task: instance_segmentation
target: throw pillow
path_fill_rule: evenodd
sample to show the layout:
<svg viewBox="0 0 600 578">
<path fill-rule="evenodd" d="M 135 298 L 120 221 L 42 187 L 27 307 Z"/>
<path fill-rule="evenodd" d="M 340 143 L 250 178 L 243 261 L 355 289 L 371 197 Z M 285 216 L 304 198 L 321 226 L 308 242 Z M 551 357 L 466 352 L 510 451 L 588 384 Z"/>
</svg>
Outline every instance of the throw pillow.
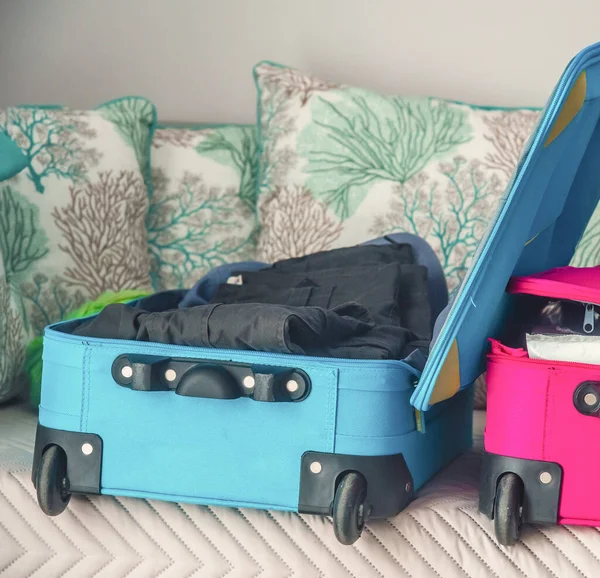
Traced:
<svg viewBox="0 0 600 578">
<path fill-rule="evenodd" d="M 269 261 L 296 256 L 315 251 L 356 244 L 377 236 L 402 231 L 418 234 L 433 246 L 445 270 L 450 290 L 458 286 L 485 231 L 517 163 L 522 149 L 537 121 L 540 112 L 527 109 L 490 109 L 430 98 L 410 98 L 383 95 L 366 90 L 329 83 L 299 71 L 264 61 L 253 69 L 258 91 L 260 161 L 259 214 L 261 229 L 258 245 L 259 259 Z"/>
<path fill-rule="evenodd" d="M 191 126 L 161 125 L 155 131 L 152 143 L 152 171 L 153 181 L 147 225 L 149 247 L 154 287 L 158 290 L 190 287 L 211 268 L 227 263 L 253 258 L 255 253 L 257 170 L 257 151 L 256 130 L 254 126 L 234 125 Z"/>
<path fill-rule="evenodd" d="M 56 107 L 31 106 L 10 108 L 0 112 L 0 126 L 21 150 L 26 160 L 26 167 L 15 176 L 0 183 L 0 253 L 3 258 L 6 281 L 23 323 L 23 342 L 41 334 L 46 325 L 62 318 L 65 313 L 105 292 L 150 288 L 150 282 L 145 221 L 148 205 L 148 196 L 145 182 L 149 177 L 150 141 L 155 122 L 155 108 L 149 101 L 134 96 L 108 102 L 94 110 L 79 111 Z"/>
</svg>

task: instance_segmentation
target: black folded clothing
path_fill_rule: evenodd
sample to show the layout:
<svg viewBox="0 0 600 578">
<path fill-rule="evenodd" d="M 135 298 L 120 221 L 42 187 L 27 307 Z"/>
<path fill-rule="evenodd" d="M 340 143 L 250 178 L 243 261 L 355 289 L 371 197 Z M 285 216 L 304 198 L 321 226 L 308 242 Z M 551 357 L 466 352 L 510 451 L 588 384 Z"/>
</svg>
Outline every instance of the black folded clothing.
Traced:
<svg viewBox="0 0 600 578">
<path fill-rule="evenodd" d="M 361 245 L 324 251 L 307 255 L 302 257 L 288 259 L 279 261 L 273 264 L 271 270 L 284 273 L 291 273 L 310 272 L 323 269 L 353 267 L 363 265 L 371 265 L 395 263 L 402 265 L 415 263 L 413 250 L 410 244 L 391 243 L 382 245 Z"/>
<path fill-rule="evenodd" d="M 296 306 L 311 306 L 327 308 L 330 303 L 333 289 L 329 287 L 319 287 L 309 283 L 305 284 L 301 282 L 297 286 L 293 286 L 275 289 L 267 285 L 255 284 L 249 285 L 221 284 L 218 288 L 210 302 L 216 304 L 255 303 L 272 304 Z"/>
<path fill-rule="evenodd" d="M 431 337 L 431 308 L 428 297 L 426 268 L 419 265 L 383 264 L 351 266 L 297 273 L 284 273 L 269 269 L 241 274 L 242 285 L 221 285 L 210 303 L 263 303 L 331 308 L 350 301 L 359 303 L 369 311 L 375 323 L 383 325 L 399 325 L 406 328 L 425 339 Z"/>
<path fill-rule="evenodd" d="M 260 271 L 240 272 L 241 284 L 221 284 L 209 304 L 179 308 L 171 293 L 161 308 L 161 293 L 152 297 L 152 307 L 144 299 L 137 307 L 121 304 L 110 305 L 94 318 L 84 322 L 74 330 L 75 334 L 88 337 L 113 338 L 192 346 L 298 354 L 339 358 L 374 359 L 402 359 L 419 349 L 426 352 L 431 335 L 431 307 L 428 299 L 427 268 L 414 264 L 411 245 L 390 244 L 361 246 L 335 250 L 283 261 Z"/>
<path fill-rule="evenodd" d="M 416 336 L 406 329 L 399 327 L 382 327 L 374 324 L 367 310 L 358 304 L 350 303 L 328 310 L 320 308 L 257 304 L 224 305 L 212 304 L 152 313 L 124 304 L 110 304 L 100 314 L 74 329 L 75 334 L 90 337 L 111 338 L 214 348 L 237 349 L 343 358 L 376 359 L 393 359 L 405 357 L 420 345 Z"/>
</svg>

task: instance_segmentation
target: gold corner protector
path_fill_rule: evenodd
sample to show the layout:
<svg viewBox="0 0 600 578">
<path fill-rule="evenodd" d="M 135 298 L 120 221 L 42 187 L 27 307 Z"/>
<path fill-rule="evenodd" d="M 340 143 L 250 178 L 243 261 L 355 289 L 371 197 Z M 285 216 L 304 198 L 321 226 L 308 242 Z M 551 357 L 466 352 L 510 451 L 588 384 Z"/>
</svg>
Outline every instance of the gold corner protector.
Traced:
<svg viewBox="0 0 600 578">
<path fill-rule="evenodd" d="M 431 396 L 429 401 L 430 405 L 443 401 L 452 397 L 460 390 L 460 376 L 459 353 L 457 341 L 455 339 L 452 344 L 438 376 Z"/>
<path fill-rule="evenodd" d="M 567 127 L 581 109 L 585 101 L 587 86 L 587 77 L 585 69 L 576 80 L 563 104 L 561 109 L 549 133 L 544 145 L 545 148 L 554 141 Z"/>
</svg>

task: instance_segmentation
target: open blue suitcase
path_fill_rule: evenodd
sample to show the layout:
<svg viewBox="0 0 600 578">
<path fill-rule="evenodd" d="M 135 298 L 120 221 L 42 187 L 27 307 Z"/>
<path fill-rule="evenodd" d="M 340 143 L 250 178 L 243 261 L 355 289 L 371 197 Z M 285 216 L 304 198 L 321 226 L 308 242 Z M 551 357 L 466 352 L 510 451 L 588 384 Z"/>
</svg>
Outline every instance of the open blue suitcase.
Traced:
<svg viewBox="0 0 600 578">
<path fill-rule="evenodd" d="M 95 493 L 229 506 L 287 510 L 334 516 L 335 533 L 344 544 L 358 539 L 365 518 L 390 517 L 401 511 L 420 487 L 437 471 L 471 445 L 472 389 L 460 393 L 423 416 L 409 404 L 421 371 L 403 361 L 348 360 L 164 345 L 144 342 L 84 338 L 71 334 L 79 319 L 48 326 L 44 338 L 42 390 L 32 478 L 43 510 L 52 516 L 64 510 L 71 493 Z M 417 262 L 428 267 L 428 289 L 434 320 L 449 301 L 442 268 L 429 245 L 417 237 L 403 234 L 393 236 L 395 242 L 410 242 Z M 239 265 L 217 268 L 202 283 L 208 297 Z M 232 391 L 232 396 L 223 395 L 223 368 Z M 151 311 L 157 296 L 146 298 L 143 308 Z M 264 396 L 265 385 L 271 383 L 275 396 Z"/>
<path fill-rule="evenodd" d="M 568 264 L 600 197 L 600 45 L 594 45 L 573 59 L 556 87 L 522 157 L 497 216 L 490 227 L 452 304 L 438 315 L 430 354 L 422 372 L 402 361 L 359 361 L 168 346 L 149 343 L 81 338 L 70 334 L 78 320 L 57 324 L 46 329 L 41 403 L 32 477 L 44 512 L 57 515 L 64 509 L 71 493 L 94 493 L 242 507 L 278 509 L 333 516 L 336 534 L 344 544 L 358 539 L 364 519 L 396 515 L 435 472 L 471 445 L 472 384 L 483 368 L 488 337 L 498 335 L 511 303 L 504 290 L 511 275 L 529 274 Z M 237 386 L 275 383 L 284 394 L 262 403 L 250 391 L 234 400 L 197 397 L 185 376 L 200 371 L 206 385 L 216 378 L 214 368 L 224 368 Z M 437 315 L 448 300 L 439 265 L 433 265 L 431 248 L 415 241 L 416 260 L 429 267 L 432 308 Z M 482 495 L 481 509 L 492 516 L 494 493 Z M 153 391 L 158 382 L 165 391 Z"/>
</svg>

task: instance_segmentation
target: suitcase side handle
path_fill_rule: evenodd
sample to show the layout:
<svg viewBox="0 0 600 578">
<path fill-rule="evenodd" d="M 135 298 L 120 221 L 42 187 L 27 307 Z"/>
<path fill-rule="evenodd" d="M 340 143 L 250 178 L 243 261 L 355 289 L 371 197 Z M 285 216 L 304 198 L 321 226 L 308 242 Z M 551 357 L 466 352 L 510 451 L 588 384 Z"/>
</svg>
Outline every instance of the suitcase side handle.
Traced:
<svg viewBox="0 0 600 578">
<path fill-rule="evenodd" d="M 229 400 L 245 397 L 264 402 L 299 402 L 305 400 L 310 391 L 310 379 L 306 373 L 296 368 L 268 367 L 269 372 L 257 371 L 249 364 L 208 360 L 173 358 L 134 354 L 122 354 L 115 359 L 111 369 L 112 377 L 118 385 L 140 392 L 172 391 L 181 396 Z"/>
</svg>

